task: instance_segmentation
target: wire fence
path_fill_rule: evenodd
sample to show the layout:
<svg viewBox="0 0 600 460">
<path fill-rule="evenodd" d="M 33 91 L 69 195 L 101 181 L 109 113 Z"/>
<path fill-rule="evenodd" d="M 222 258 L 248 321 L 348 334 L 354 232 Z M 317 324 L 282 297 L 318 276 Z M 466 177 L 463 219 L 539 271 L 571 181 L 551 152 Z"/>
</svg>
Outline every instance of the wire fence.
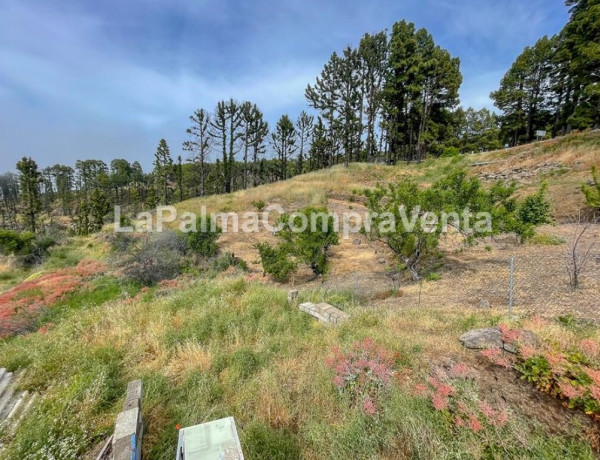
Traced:
<svg viewBox="0 0 600 460">
<path fill-rule="evenodd" d="M 572 288 L 568 268 L 571 263 L 566 251 L 562 254 L 540 250 L 525 254 L 495 253 L 449 257 L 444 267 L 438 272 L 415 283 L 401 273 L 383 269 L 369 273 L 359 272 L 325 281 L 322 286 L 326 289 L 351 291 L 363 305 L 378 303 L 388 304 L 392 307 L 428 307 L 443 308 L 504 309 L 508 312 L 549 317 L 571 314 L 579 318 L 600 323 L 600 250 L 590 253 L 579 277 L 579 287 Z"/>
</svg>

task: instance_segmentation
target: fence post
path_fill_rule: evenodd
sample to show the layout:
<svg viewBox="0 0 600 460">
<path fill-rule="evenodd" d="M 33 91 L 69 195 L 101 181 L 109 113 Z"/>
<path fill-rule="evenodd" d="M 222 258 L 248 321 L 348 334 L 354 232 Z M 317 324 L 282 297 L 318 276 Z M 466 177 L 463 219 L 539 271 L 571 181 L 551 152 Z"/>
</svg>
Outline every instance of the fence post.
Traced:
<svg viewBox="0 0 600 460">
<path fill-rule="evenodd" d="M 513 314 L 513 310 L 514 292 L 514 256 L 511 256 L 510 261 L 510 266 L 509 289 L 509 314 L 512 318 Z"/>
</svg>

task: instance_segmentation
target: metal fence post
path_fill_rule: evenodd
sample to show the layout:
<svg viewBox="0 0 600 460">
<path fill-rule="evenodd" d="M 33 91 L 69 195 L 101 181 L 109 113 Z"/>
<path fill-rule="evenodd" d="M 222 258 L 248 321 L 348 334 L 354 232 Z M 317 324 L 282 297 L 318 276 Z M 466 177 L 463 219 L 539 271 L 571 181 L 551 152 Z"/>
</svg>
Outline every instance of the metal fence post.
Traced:
<svg viewBox="0 0 600 460">
<path fill-rule="evenodd" d="M 510 267 L 509 288 L 509 315 L 513 317 L 513 311 L 514 289 L 514 257 L 513 255 L 510 259 Z"/>
</svg>

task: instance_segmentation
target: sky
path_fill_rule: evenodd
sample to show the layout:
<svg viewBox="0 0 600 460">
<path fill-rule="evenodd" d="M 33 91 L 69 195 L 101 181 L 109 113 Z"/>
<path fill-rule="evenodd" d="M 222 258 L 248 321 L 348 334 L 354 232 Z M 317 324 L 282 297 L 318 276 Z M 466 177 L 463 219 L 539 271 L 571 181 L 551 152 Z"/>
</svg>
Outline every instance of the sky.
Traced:
<svg viewBox="0 0 600 460">
<path fill-rule="evenodd" d="M 159 139 L 166 138 L 173 156 L 187 157 L 181 149 L 191 113 L 199 107 L 212 111 L 218 100 L 231 98 L 257 103 L 272 127 L 284 112 L 295 118 L 301 110 L 308 110 L 303 91 L 314 80 L 333 51 L 357 45 L 362 35 L 392 28 L 394 22 L 405 19 L 429 30 L 436 43 L 461 59 L 462 82 L 461 105 L 494 108 L 488 94 L 498 87 L 500 79 L 525 46 L 534 44 L 541 36 L 558 33 L 569 17 L 563 0 L 212 0 L 0 0 L 0 171 L 14 170 L 16 161 L 24 156 L 32 156 L 41 168 L 58 163 L 73 165 L 76 159 L 126 159 L 140 162 L 146 171 L 150 168 Z"/>
</svg>

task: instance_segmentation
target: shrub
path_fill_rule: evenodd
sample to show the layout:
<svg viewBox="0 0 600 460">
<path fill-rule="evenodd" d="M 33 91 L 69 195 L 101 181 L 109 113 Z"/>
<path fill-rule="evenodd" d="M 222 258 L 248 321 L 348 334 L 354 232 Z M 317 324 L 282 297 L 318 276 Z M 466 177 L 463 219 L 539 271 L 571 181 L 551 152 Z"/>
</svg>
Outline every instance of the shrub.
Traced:
<svg viewBox="0 0 600 460">
<path fill-rule="evenodd" d="M 600 176 L 595 165 L 592 169 L 592 184 L 588 185 L 586 184 L 582 185 L 582 191 L 585 195 L 586 201 L 589 206 L 594 208 L 600 211 Z"/>
<path fill-rule="evenodd" d="M 231 267 L 246 271 L 248 267 L 245 261 L 239 258 L 236 258 L 234 254 L 229 251 L 221 256 L 216 258 L 212 262 L 212 268 L 217 271 L 221 272 L 225 271 Z"/>
<path fill-rule="evenodd" d="M 522 243 L 528 239 L 532 238 L 535 234 L 535 227 L 542 225 L 552 223 L 551 214 L 551 205 L 546 196 L 547 187 L 544 183 L 538 192 L 525 198 L 523 202 L 518 206 L 516 224 L 514 230 L 519 237 Z"/>
<path fill-rule="evenodd" d="M 266 207 L 266 203 L 264 200 L 260 199 L 261 200 L 256 200 L 251 202 L 252 206 L 259 212 L 263 211 Z"/>
<path fill-rule="evenodd" d="M 372 339 L 367 338 L 360 342 L 355 342 L 351 351 L 343 353 L 337 346 L 333 350 L 333 355 L 325 362 L 335 373 L 333 382 L 340 392 L 349 394 L 355 404 L 361 404 L 366 415 L 374 416 L 378 413 L 377 400 L 381 392 L 391 385 L 394 374 L 395 355 L 383 347 L 378 346 Z"/>
<path fill-rule="evenodd" d="M 126 252 L 133 245 L 136 240 L 135 236 L 128 233 L 116 232 L 109 237 L 109 242 L 113 251 L 121 254 Z"/>
<path fill-rule="evenodd" d="M 267 243 L 259 243 L 254 246 L 259 252 L 260 261 L 263 267 L 263 275 L 268 274 L 279 281 L 283 281 L 287 280 L 290 274 L 295 272 L 297 268 L 296 262 L 290 259 L 289 253 L 282 246 L 274 247 Z"/>
<path fill-rule="evenodd" d="M 308 265 L 316 275 L 322 275 L 326 272 L 328 252 L 331 246 L 339 244 L 338 236 L 335 231 L 333 218 L 326 208 L 307 207 L 289 216 L 282 216 L 283 229 L 279 234 L 284 242 L 283 246 L 287 252 L 296 256 L 298 260 Z M 308 222 L 307 226 L 303 226 L 303 222 Z M 302 228 L 302 232 L 297 230 Z"/>
<path fill-rule="evenodd" d="M 48 249 L 56 244 L 56 240 L 50 236 L 37 236 L 30 232 L 18 232 L 10 230 L 0 229 L 0 253 L 4 255 L 15 255 L 23 266 L 29 266 L 41 263 L 43 259 L 48 253 Z"/>
<path fill-rule="evenodd" d="M 191 232 L 187 233 L 187 242 L 190 249 L 197 254 L 207 257 L 213 256 L 217 253 L 218 247 L 216 242 L 221 233 L 221 229 L 215 225 L 213 231 L 213 223 L 210 217 L 203 223 L 203 219 L 199 217 L 196 223 L 196 230 Z"/>
<path fill-rule="evenodd" d="M 185 253 L 185 242 L 178 235 L 171 231 L 152 234 L 143 241 L 136 247 L 132 249 L 132 254 L 125 258 L 123 262 L 124 270 L 124 275 L 128 280 L 139 282 L 145 285 L 152 285 L 165 279 L 173 279 L 181 273 L 181 269 L 180 262 Z"/>
<path fill-rule="evenodd" d="M 445 147 L 441 155 L 442 158 L 446 158 L 457 157 L 460 155 L 460 150 L 456 147 Z"/>
</svg>

